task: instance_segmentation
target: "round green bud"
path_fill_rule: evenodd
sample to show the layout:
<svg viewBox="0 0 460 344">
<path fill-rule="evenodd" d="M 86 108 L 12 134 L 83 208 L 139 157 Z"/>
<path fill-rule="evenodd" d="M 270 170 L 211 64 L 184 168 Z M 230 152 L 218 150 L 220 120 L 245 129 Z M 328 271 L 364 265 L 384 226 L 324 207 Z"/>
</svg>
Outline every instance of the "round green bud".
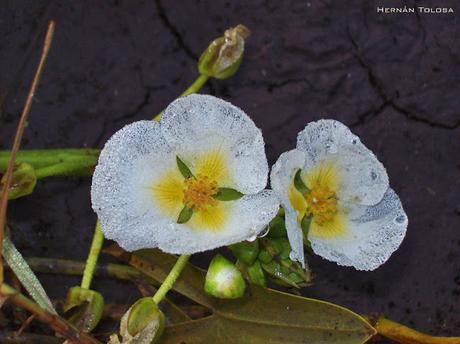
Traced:
<svg viewBox="0 0 460 344">
<path fill-rule="evenodd" d="M 246 286 L 244 279 L 239 269 L 231 262 L 218 253 L 211 261 L 206 275 L 204 287 L 205 292 L 208 294 L 218 298 L 231 299 L 243 297 Z"/>
<path fill-rule="evenodd" d="M 139 336 L 148 336 L 151 343 L 157 343 L 163 332 L 165 327 L 165 316 L 151 297 L 144 297 L 135 302 L 128 312 L 127 325 L 128 334 L 134 337 Z"/>
</svg>

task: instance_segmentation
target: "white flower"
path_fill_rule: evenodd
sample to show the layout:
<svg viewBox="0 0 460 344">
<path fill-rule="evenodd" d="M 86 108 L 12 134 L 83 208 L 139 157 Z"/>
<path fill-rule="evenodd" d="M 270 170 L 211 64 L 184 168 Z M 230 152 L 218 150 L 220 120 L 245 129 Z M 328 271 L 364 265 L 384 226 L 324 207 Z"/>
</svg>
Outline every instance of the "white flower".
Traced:
<svg viewBox="0 0 460 344">
<path fill-rule="evenodd" d="M 261 132 L 243 111 L 227 102 L 211 96 L 191 95 L 176 100 L 167 107 L 160 122 L 150 121 L 139 121 L 126 126 L 112 136 L 102 151 L 93 178 L 91 194 L 93 208 L 99 217 L 104 236 L 115 241 L 127 251 L 157 247 L 166 252 L 178 254 L 189 254 L 239 242 L 256 236 L 277 213 L 279 201 L 272 191 L 263 190 L 267 183 L 268 169 Z"/>
<path fill-rule="evenodd" d="M 405 236 L 408 220 L 397 195 L 389 186 L 388 177 L 384 167 L 370 150 L 342 123 L 332 120 L 321 120 L 309 124 L 298 135 L 296 149 L 283 153 L 273 167 L 271 174 L 271 186 L 280 199 L 286 215 L 286 226 L 292 249 L 291 258 L 304 264 L 303 239 L 303 232 L 307 233 L 312 248 L 315 253 L 339 265 L 352 266 L 359 270 L 373 270 L 385 262 L 399 246 Z"/>
</svg>

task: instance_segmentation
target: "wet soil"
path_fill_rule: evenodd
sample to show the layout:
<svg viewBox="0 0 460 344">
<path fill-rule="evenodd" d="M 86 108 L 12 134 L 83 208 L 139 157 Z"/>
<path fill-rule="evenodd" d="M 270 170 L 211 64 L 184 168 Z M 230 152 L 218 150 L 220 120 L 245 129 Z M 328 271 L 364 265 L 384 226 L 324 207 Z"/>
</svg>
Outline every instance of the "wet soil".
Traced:
<svg viewBox="0 0 460 344">
<path fill-rule="evenodd" d="M 226 99 L 245 110 L 263 130 L 270 164 L 282 153 L 294 147 L 296 134 L 310 121 L 321 118 L 335 118 L 347 124 L 379 158 L 387 168 L 392 186 L 398 193 L 409 216 L 408 233 L 401 247 L 386 264 L 373 272 L 359 272 L 316 258 L 310 260 L 317 277 L 315 286 L 301 291 L 305 295 L 338 303 L 364 314 L 376 312 L 429 333 L 444 335 L 460 335 L 460 43 L 460 6 L 457 1 L 406 1 L 407 7 L 453 7 L 455 14 L 378 14 L 377 7 L 401 7 L 401 1 L 102 1 L 3 1 L 0 13 L 0 106 L 0 149 L 9 148 L 20 111 L 36 63 L 47 21 L 52 18 L 57 22 L 55 38 L 25 135 L 23 148 L 99 147 L 118 129 L 132 121 L 149 118 L 160 111 L 195 79 L 197 58 L 210 41 L 230 26 L 243 23 L 252 30 L 243 64 L 237 75 L 226 81 L 212 80 L 202 91 Z M 89 198 L 90 178 L 42 180 L 31 197 L 11 202 L 9 216 L 14 242 L 25 255 L 85 260 L 95 221 Z M 103 290 L 111 302 L 125 302 L 137 299 L 138 293 L 130 284 L 97 279 L 93 288 Z M 62 298 L 67 288 L 78 283 L 76 278 L 40 275 L 52 298 Z M 194 262 L 203 263 L 208 256 L 198 255 Z"/>
</svg>

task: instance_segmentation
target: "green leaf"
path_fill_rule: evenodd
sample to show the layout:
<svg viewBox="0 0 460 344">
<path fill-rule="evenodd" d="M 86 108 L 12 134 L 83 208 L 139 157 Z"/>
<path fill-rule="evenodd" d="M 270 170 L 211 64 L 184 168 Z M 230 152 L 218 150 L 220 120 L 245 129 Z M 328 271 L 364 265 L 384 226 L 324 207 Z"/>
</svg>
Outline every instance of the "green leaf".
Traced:
<svg viewBox="0 0 460 344">
<path fill-rule="evenodd" d="M 188 344 L 211 343 L 249 343 L 256 344 L 277 343 L 342 344 L 362 344 L 376 334 L 375 329 L 362 317 L 340 306 L 318 300 L 296 296 L 265 288 L 251 285 L 248 293 L 240 299 L 232 300 L 221 300 L 207 296 L 203 291 L 203 284 L 205 276 L 205 271 L 188 264 L 174 285 L 174 289 L 188 298 L 209 308 L 213 311 L 213 315 L 197 320 L 189 321 L 167 327 L 161 342 L 162 344 L 179 343 L 183 342 Z M 177 258 L 156 250 L 141 250 L 131 254 L 123 254 L 131 265 L 150 277 L 159 281 L 163 281 L 175 262 Z"/>
<path fill-rule="evenodd" d="M 193 174 L 186 164 L 177 156 L 176 155 L 176 160 L 178 168 L 181 173 L 185 179 L 187 179 L 193 177 L 194 177 Z"/>
<path fill-rule="evenodd" d="M 15 274 L 21 283 L 35 302 L 41 307 L 54 314 L 57 314 L 49 298 L 40 282 L 31 269 L 23 257 L 8 237 L 3 240 L 3 256 L 6 262 Z"/>
<path fill-rule="evenodd" d="M 188 222 L 192 216 L 193 214 L 193 209 L 186 206 L 184 206 L 178 217 L 177 222 L 178 224 L 182 224 Z"/>
<path fill-rule="evenodd" d="M 295 175 L 294 180 L 294 185 L 297 190 L 304 195 L 310 192 L 310 190 L 304 183 L 301 177 L 301 169 L 298 169 Z"/>
<path fill-rule="evenodd" d="M 236 190 L 231 188 L 227 188 L 223 187 L 224 188 L 218 188 L 218 191 L 213 197 L 218 200 L 223 201 L 231 201 L 236 200 L 241 198 L 244 194 Z"/>
</svg>

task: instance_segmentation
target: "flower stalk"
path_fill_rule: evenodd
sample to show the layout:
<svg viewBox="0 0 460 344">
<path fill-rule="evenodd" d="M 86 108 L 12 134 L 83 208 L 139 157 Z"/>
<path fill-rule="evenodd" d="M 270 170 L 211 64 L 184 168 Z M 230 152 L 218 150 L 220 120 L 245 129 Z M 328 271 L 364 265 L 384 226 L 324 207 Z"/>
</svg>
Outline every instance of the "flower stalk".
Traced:
<svg viewBox="0 0 460 344">
<path fill-rule="evenodd" d="M 180 274 L 185 267 L 191 255 L 184 255 L 186 254 L 180 256 L 160 287 L 153 297 L 153 301 L 158 305 L 164 298 L 168 292 L 173 286 L 175 282 L 180 275 Z"/>
<path fill-rule="evenodd" d="M 97 220 L 95 228 L 91 246 L 88 257 L 86 263 L 83 275 L 81 284 L 81 288 L 88 289 L 90 288 L 91 283 L 97 263 L 100 253 L 104 239 L 99 220 Z"/>
</svg>

